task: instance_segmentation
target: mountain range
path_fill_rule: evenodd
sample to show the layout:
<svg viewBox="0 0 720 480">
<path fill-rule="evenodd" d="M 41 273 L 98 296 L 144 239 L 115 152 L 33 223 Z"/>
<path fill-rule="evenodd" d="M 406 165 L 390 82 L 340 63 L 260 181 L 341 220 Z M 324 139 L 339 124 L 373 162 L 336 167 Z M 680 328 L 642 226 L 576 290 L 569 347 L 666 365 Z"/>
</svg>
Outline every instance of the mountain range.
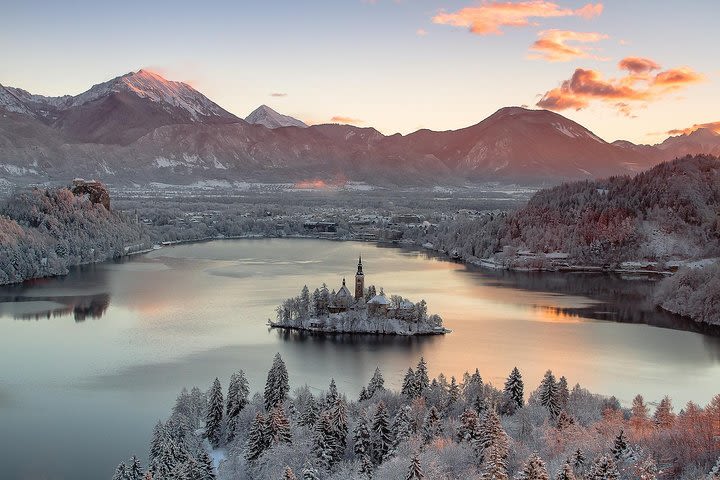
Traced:
<svg viewBox="0 0 720 480">
<path fill-rule="evenodd" d="M 13 182 L 64 181 L 75 177 L 98 178 L 116 184 L 159 182 L 186 185 L 201 181 L 294 182 L 310 179 L 338 178 L 387 185 L 485 182 L 539 184 L 638 172 L 665 160 L 688 154 L 720 153 L 720 135 L 701 129 L 689 134 L 672 137 L 657 145 L 638 145 L 624 141 L 608 143 L 584 127 L 556 113 L 506 106 L 473 126 L 457 130 L 442 131 L 420 130 L 407 135 L 384 135 L 375 129 L 338 124 L 307 125 L 301 121 L 279 113 L 264 104 L 243 119 L 230 113 L 187 84 L 167 80 L 152 71 L 140 70 L 91 87 L 77 96 L 47 97 L 0 85 L 0 180 Z"/>
</svg>

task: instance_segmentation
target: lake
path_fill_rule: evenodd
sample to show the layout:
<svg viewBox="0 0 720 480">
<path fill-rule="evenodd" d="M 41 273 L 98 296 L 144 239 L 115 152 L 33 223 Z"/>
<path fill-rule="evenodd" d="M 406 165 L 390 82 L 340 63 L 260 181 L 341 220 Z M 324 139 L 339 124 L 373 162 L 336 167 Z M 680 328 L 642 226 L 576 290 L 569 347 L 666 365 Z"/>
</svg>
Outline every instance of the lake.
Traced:
<svg viewBox="0 0 720 480">
<path fill-rule="evenodd" d="M 144 463 L 153 424 L 167 416 L 180 388 L 197 385 L 205 389 L 219 376 L 225 390 L 231 372 L 245 369 L 253 391 L 261 391 L 275 351 L 284 356 L 293 386 L 307 384 L 318 392 L 334 377 L 340 389 L 354 397 L 379 365 L 389 386 L 398 387 L 406 370 L 424 355 L 432 374 L 456 375 L 478 367 L 485 380 L 501 386 L 512 367 L 519 366 L 526 383 L 526 394 L 535 389 L 547 368 L 598 393 L 617 396 L 626 406 L 638 392 L 654 403 L 669 393 L 677 411 L 689 400 L 705 405 L 720 389 L 720 335 L 656 310 L 649 301 L 656 284 L 652 279 L 596 274 L 523 273 L 479 270 L 418 252 L 363 243 L 289 239 L 216 241 L 167 247 L 127 260 L 77 268 L 67 276 L 0 288 L 0 424 L 2 428 L 0 461 L 5 479 L 109 480 L 117 464 L 135 452 Z M 267 329 L 266 322 L 282 299 L 298 294 L 304 283 L 313 288 L 324 282 L 336 290 L 345 275 L 351 285 L 359 253 L 363 256 L 365 282 L 412 299 L 426 298 L 431 313 L 439 313 L 453 333 L 443 336 L 406 338 L 369 336 L 318 336 Z"/>
</svg>

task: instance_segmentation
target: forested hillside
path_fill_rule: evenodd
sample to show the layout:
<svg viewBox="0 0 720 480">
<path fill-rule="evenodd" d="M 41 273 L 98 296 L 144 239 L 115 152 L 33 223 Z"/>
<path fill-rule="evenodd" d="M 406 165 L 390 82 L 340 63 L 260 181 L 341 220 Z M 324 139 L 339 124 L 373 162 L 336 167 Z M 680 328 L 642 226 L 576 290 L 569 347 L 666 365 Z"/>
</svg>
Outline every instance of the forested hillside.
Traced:
<svg viewBox="0 0 720 480">
<path fill-rule="evenodd" d="M 144 232 L 134 219 L 126 218 L 124 214 L 108 211 L 101 203 L 93 203 L 84 196 L 76 196 L 68 189 L 35 189 L 15 195 L 0 206 L 0 284 L 18 282 L 27 279 L 66 273 L 69 266 L 115 258 L 142 247 L 146 240 Z"/>
<path fill-rule="evenodd" d="M 623 176 L 602 180 L 569 183 L 537 192 L 526 206 L 506 216 L 460 217 L 440 227 L 437 232 L 424 238 L 438 248 L 467 259 L 495 256 L 511 267 L 519 250 L 538 254 L 560 252 L 569 254 L 569 261 L 576 263 L 612 266 L 624 261 L 641 260 L 660 261 L 693 259 L 720 255 L 720 160 L 711 156 L 695 156 L 664 163 L 633 177 Z M 536 257 L 534 262 L 543 262 Z"/>
</svg>

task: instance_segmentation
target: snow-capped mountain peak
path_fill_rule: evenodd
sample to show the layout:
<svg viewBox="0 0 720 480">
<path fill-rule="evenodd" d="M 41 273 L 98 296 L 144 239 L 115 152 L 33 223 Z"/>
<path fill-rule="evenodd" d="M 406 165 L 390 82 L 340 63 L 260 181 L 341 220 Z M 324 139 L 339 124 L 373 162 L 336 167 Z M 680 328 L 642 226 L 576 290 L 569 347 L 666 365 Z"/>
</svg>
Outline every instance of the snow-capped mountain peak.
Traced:
<svg viewBox="0 0 720 480">
<path fill-rule="evenodd" d="M 115 78 L 103 83 L 95 85 L 87 91 L 72 98 L 71 105 L 77 107 L 114 93 L 131 93 L 139 97 L 148 99 L 155 102 L 164 103 L 186 110 L 196 122 L 200 117 L 229 116 L 228 112 L 223 109 L 186 83 L 167 80 L 158 74 L 148 70 L 142 69 Z"/>
<path fill-rule="evenodd" d="M 305 123 L 293 117 L 281 114 L 266 105 L 263 104 L 250 113 L 245 119 L 249 123 L 262 125 L 270 129 L 293 126 L 303 128 L 308 127 Z"/>
</svg>

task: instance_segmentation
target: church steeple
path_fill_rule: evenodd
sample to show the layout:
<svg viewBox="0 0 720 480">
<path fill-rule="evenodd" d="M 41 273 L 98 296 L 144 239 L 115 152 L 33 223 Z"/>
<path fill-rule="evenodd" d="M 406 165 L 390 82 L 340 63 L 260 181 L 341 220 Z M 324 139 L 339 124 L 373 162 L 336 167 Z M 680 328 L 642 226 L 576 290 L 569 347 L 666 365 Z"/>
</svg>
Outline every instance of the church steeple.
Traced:
<svg viewBox="0 0 720 480">
<path fill-rule="evenodd" d="M 359 256 L 357 272 L 355 278 L 355 300 L 359 301 L 364 298 L 364 277 L 362 265 L 362 260 L 361 256 Z"/>
</svg>

